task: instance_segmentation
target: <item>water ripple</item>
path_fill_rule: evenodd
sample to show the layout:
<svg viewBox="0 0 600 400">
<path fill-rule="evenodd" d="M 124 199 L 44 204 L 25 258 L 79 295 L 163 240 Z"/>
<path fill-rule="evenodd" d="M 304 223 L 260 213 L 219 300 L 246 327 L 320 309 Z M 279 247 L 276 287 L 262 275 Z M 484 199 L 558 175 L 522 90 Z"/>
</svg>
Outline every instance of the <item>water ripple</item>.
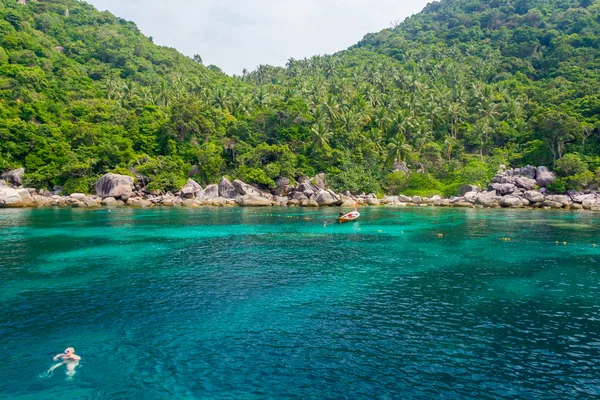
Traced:
<svg viewBox="0 0 600 400">
<path fill-rule="evenodd" d="M 397 210 L 367 209 L 362 220 L 353 225 L 324 227 L 322 222 L 335 216 L 335 210 L 279 210 L 272 212 L 239 209 L 165 210 L 123 210 L 113 213 L 72 210 L 0 210 L 0 223 L 7 250 L 0 255 L 0 331 L 8 356 L 0 368 L 3 379 L 1 398 L 60 398 L 67 387 L 74 398 L 101 399 L 124 398 L 212 398 L 315 398 L 448 399 L 581 398 L 600 396 L 600 305 L 599 250 L 590 246 L 600 233 L 598 214 L 537 213 L 425 209 Z M 74 381 L 66 382 L 63 370 L 41 379 L 54 354 L 69 345 L 84 357 Z M 510 244 L 500 240 L 511 235 Z"/>
</svg>

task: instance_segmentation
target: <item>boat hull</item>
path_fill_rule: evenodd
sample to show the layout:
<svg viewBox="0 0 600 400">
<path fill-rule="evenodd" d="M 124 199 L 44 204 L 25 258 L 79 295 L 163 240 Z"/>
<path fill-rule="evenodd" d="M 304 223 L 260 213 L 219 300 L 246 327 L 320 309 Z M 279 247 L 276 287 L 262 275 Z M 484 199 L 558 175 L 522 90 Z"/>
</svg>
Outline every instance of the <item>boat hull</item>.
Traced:
<svg viewBox="0 0 600 400">
<path fill-rule="evenodd" d="M 352 222 L 356 220 L 360 217 L 360 214 L 356 211 L 354 211 L 339 217 L 338 220 L 341 223 L 345 223 Z"/>
</svg>

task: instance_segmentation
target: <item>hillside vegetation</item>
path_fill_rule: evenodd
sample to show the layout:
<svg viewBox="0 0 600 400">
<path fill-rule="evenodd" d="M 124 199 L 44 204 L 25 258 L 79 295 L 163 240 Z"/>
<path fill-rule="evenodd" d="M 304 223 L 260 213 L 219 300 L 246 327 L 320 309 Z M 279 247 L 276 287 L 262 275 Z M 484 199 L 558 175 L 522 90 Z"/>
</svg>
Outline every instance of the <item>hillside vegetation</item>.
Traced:
<svg viewBox="0 0 600 400">
<path fill-rule="evenodd" d="M 339 190 L 426 194 L 455 194 L 462 183 L 484 183 L 500 164 L 519 166 L 527 164 L 555 166 L 562 176 L 554 185 L 554 191 L 591 188 L 600 184 L 600 1 L 512 0 L 481 1 L 447 0 L 429 4 L 423 12 L 390 29 L 368 35 L 353 48 L 330 56 L 288 61 L 285 67 L 262 66 L 239 77 L 227 77 L 215 66 L 204 67 L 199 56 L 193 60 L 167 48 L 157 46 L 139 32 L 135 25 L 75 0 L 38 1 L 23 6 L 12 0 L 0 1 L 0 171 L 25 166 L 27 184 L 42 187 L 64 184 L 67 191 L 87 191 L 100 174 L 113 171 L 143 177 L 150 189 L 171 190 L 180 188 L 191 171 L 200 183 L 216 182 L 223 173 L 271 189 L 279 176 L 294 178 L 326 171 L 330 185 Z M 406 172 L 392 172 L 398 167 Z"/>
</svg>

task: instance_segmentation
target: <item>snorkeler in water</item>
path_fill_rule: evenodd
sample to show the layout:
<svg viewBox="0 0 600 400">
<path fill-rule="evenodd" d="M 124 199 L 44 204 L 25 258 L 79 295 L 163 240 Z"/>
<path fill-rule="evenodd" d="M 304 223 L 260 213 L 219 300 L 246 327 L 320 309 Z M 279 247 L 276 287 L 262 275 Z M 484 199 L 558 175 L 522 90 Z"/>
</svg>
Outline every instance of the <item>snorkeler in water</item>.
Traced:
<svg viewBox="0 0 600 400">
<path fill-rule="evenodd" d="M 75 374 L 75 369 L 79 364 L 81 357 L 75 354 L 74 348 L 70 347 L 65 349 L 63 353 L 58 354 L 52 359 L 55 361 L 60 358 L 62 359 L 62 362 L 57 364 L 53 366 L 49 369 L 48 374 L 49 374 L 54 370 L 62 365 L 66 365 L 67 369 L 66 375 L 71 379 Z"/>
</svg>

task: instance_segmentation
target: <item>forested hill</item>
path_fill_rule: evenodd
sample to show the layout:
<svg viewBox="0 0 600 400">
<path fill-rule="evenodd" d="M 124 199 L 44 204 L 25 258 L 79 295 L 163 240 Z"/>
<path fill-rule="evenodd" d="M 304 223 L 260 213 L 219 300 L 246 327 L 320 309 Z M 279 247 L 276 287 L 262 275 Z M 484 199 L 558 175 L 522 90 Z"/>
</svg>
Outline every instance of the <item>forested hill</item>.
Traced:
<svg viewBox="0 0 600 400">
<path fill-rule="evenodd" d="M 149 189 L 178 190 L 192 169 L 199 183 L 215 182 L 224 174 L 269 188 L 280 175 L 295 178 L 327 171 L 329 184 L 342 190 L 453 194 L 462 183 L 483 183 L 499 164 L 555 164 L 563 176 L 554 189 L 589 188 L 600 183 L 600 109 L 598 63 L 600 32 L 599 3 L 580 1 L 483 1 L 449 0 L 429 4 L 423 12 L 390 29 L 366 36 L 357 46 L 334 55 L 300 60 L 290 59 L 285 68 L 263 66 L 238 78 L 227 77 L 216 66 L 204 67 L 200 57 L 188 58 L 171 49 L 157 46 L 139 32 L 135 25 L 76 0 L 48 0 L 18 4 L 16 0 L 0 0 L 0 170 L 26 167 L 25 183 L 38 187 L 65 185 L 66 192 L 87 191 L 99 176 L 107 172 L 126 173 L 150 180 Z M 394 172 L 394 164 L 407 163 L 410 173 Z"/>
<path fill-rule="evenodd" d="M 431 3 L 419 14 L 408 19 L 394 29 L 387 29 L 375 34 L 369 34 L 356 46 L 370 49 L 390 56 L 400 61 L 410 60 L 416 49 L 425 58 L 461 55 L 470 55 L 493 61 L 482 78 L 494 82 L 510 79 L 513 75 L 521 73 L 535 81 L 546 80 L 545 91 L 559 85 L 561 94 L 557 93 L 549 100 L 555 103 L 563 102 L 565 96 L 574 98 L 597 94 L 594 87 L 587 87 L 584 82 L 596 82 L 600 77 L 600 32 L 599 15 L 600 3 L 593 0 L 525 0 L 500 1 L 444 0 Z M 556 78 L 561 78 L 559 82 L 551 82 Z"/>
</svg>

